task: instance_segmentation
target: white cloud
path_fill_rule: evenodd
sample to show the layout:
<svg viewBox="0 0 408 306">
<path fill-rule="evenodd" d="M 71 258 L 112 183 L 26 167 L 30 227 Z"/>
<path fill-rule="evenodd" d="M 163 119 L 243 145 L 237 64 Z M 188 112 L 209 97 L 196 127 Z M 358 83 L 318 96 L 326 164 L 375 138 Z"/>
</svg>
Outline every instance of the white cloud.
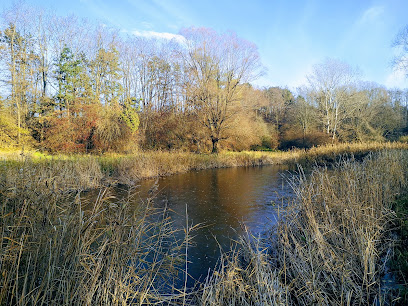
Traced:
<svg viewBox="0 0 408 306">
<path fill-rule="evenodd" d="M 365 10 L 363 14 L 359 20 L 359 23 L 363 24 L 364 23 L 370 22 L 376 20 L 384 11 L 384 7 L 382 6 L 375 6 Z"/>
<path fill-rule="evenodd" d="M 151 38 L 166 40 L 174 40 L 178 42 L 179 43 L 185 43 L 185 39 L 182 35 L 165 32 L 145 31 L 141 31 L 135 30 L 131 32 L 133 33 L 133 34 L 140 37 Z"/>
<path fill-rule="evenodd" d="M 403 70 L 399 69 L 397 70 L 393 70 L 386 78 L 385 83 L 386 87 L 391 88 L 407 88 L 408 86 L 408 81 L 406 76 Z"/>
<path fill-rule="evenodd" d="M 141 21 L 141 25 L 145 28 L 147 29 L 151 29 L 153 28 L 153 24 L 149 22 L 143 21 L 142 23 Z"/>
</svg>

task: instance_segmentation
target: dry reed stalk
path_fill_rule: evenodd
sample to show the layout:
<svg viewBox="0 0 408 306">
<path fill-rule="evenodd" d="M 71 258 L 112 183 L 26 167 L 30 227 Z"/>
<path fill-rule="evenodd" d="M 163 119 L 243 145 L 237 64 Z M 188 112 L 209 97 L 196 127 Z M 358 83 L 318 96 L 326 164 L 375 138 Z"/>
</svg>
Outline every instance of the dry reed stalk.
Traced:
<svg viewBox="0 0 408 306">
<path fill-rule="evenodd" d="M 180 296 L 166 296 L 162 293 L 172 291 L 176 280 L 182 272 L 184 241 L 179 241 L 166 211 L 157 211 L 152 208 L 150 199 L 139 207 L 134 207 L 130 197 L 120 200 L 110 197 L 108 189 L 102 189 L 95 201 L 87 203 L 80 193 L 56 192 L 52 189 L 42 189 L 42 183 L 35 182 L 27 187 L 28 179 L 22 177 L 15 187 L 9 188 L 3 181 L 0 186 L 0 197 L 1 201 L 0 222 L 1 245 L 0 254 L 0 305 L 121 305 L 130 303 L 144 305 L 158 302 L 179 300 Z"/>
<path fill-rule="evenodd" d="M 81 193 L 65 193 L 64 182 L 71 188 L 87 188 L 99 183 L 102 177 L 98 161 L 53 160 L 41 163 L 26 160 L 22 163 L 6 162 L 1 165 L 0 198 L 1 202 L 0 221 L 1 246 L 0 253 L 0 304 L 36 305 L 49 304 L 130 304 L 177 303 L 215 305 L 315 304 L 340 305 L 383 303 L 384 299 L 380 286 L 384 266 L 383 255 L 392 246 L 386 241 L 389 225 L 394 216 L 389 205 L 396 195 L 407 187 L 408 154 L 406 150 L 387 150 L 367 156 L 362 163 L 348 159 L 340 160 L 334 169 L 316 168 L 308 178 L 301 176 L 296 184 L 297 200 L 286 208 L 286 212 L 273 236 L 264 244 L 249 235 L 240 240 L 241 247 L 232 253 L 223 255 L 218 270 L 212 274 L 194 299 L 183 290 L 178 296 L 162 294 L 172 289 L 176 279 L 181 273 L 187 241 L 177 242 L 170 220 L 164 212 L 152 222 L 153 209 L 132 209 L 129 200 L 119 201 L 110 197 L 108 191 L 102 191 L 95 202 L 85 203 Z M 139 166 L 171 163 L 176 158 L 196 167 L 228 166 L 243 163 L 253 163 L 257 156 L 240 154 L 224 157 L 203 156 L 195 158 L 183 153 L 174 157 L 164 154 L 145 156 Z M 184 170 L 172 165 L 159 171 L 167 173 Z M 346 153 L 365 149 L 355 145 Z M 316 155 L 325 154 L 325 149 L 320 148 Z M 302 152 L 297 152 L 296 158 L 302 159 Z M 130 169 L 136 160 L 129 159 Z"/>
<path fill-rule="evenodd" d="M 395 215 L 390 209 L 391 202 L 407 185 L 408 153 L 404 150 L 391 150 L 369 155 L 362 163 L 342 159 L 331 171 L 326 168 L 316 168 L 308 178 L 301 176 L 296 185 L 297 199 L 294 205 L 289 206 L 285 218 L 280 222 L 278 230 L 279 241 L 275 245 L 279 252 L 278 259 L 285 262 L 286 285 L 291 287 L 291 300 L 302 305 L 318 304 L 329 305 L 341 305 L 382 303 L 381 278 L 384 272 L 384 264 L 382 260 L 387 252 L 392 246 L 387 240 L 388 230 Z"/>
<path fill-rule="evenodd" d="M 133 185 L 138 180 L 160 176 L 164 176 L 192 170 L 245 166 L 258 166 L 268 164 L 293 164 L 300 163 L 305 165 L 324 164 L 334 163 L 338 155 L 346 154 L 361 158 L 372 151 L 377 151 L 385 149 L 408 149 L 408 144 L 395 142 L 391 143 L 372 142 L 372 143 L 343 143 L 315 147 L 308 150 L 302 150 L 296 149 L 286 152 L 225 152 L 218 154 L 197 154 L 185 152 L 168 152 L 164 151 L 140 152 L 129 155 L 122 155 L 90 156 L 86 155 L 70 156 L 51 156 L 39 154 L 35 152 L 16 151 L 12 152 L 0 152 L 0 173 L 2 168 L 7 168 L 8 176 L 7 180 L 12 182 L 12 177 L 22 169 L 33 169 L 37 177 L 42 177 L 44 182 L 50 183 L 59 189 L 96 188 L 101 182 L 118 183 Z M 27 177 L 32 177 L 29 173 Z"/>
<path fill-rule="evenodd" d="M 271 259 L 266 251 L 267 247 L 262 244 L 260 240 L 251 236 L 247 230 L 245 235 L 240 237 L 236 247 L 229 253 L 222 253 L 217 269 L 213 273 L 208 276 L 197 296 L 197 304 L 202 305 L 284 305 L 288 303 L 285 296 L 285 289 L 282 285 L 278 273 L 271 264 Z"/>
</svg>

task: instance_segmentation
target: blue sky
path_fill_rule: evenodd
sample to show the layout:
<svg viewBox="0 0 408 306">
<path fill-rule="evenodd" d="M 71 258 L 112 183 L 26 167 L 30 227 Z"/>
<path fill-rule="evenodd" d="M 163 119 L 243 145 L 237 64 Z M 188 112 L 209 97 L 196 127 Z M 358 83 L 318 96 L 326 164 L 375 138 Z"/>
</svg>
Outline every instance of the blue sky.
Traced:
<svg viewBox="0 0 408 306">
<path fill-rule="evenodd" d="M 395 87 L 408 88 L 408 80 L 400 73 L 393 72 L 391 62 L 395 52 L 391 45 L 399 30 L 408 23 L 408 0 L 344 0 L 340 1 L 322 0 L 301 1 L 253 0 L 242 1 L 218 0 L 90 0 L 26 0 L 29 4 L 55 10 L 58 15 L 73 14 L 119 28 L 124 31 L 146 36 L 174 37 L 182 27 L 209 27 L 221 32 L 231 30 L 237 33 L 239 37 L 249 40 L 258 46 L 262 62 L 268 72 L 254 83 L 260 86 L 287 86 L 292 89 L 306 83 L 306 75 L 311 72 L 312 66 L 328 57 L 338 58 L 361 70 L 363 79 L 385 85 L 390 88 Z M 12 0 L 3 0 L 0 8 L 6 9 L 11 6 Z"/>
</svg>

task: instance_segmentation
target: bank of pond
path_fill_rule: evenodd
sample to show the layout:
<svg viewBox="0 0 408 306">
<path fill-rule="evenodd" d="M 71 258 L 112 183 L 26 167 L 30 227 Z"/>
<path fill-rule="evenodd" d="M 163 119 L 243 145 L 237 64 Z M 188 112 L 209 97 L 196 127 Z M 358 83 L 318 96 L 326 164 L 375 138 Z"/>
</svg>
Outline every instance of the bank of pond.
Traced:
<svg viewBox="0 0 408 306">
<path fill-rule="evenodd" d="M 290 159 L 281 154 L 279 163 L 277 155 L 273 156 L 276 165 L 266 165 L 258 155 L 258 163 L 251 164 L 249 154 L 245 157 L 249 165 L 264 165 L 259 167 L 236 167 L 189 171 L 181 171 L 176 175 L 139 180 L 135 177 L 119 180 L 107 180 L 107 176 L 119 178 L 118 166 L 123 161 L 106 161 L 103 168 L 100 160 L 87 158 L 87 163 L 80 160 L 68 167 L 69 161 L 52 161 L 44 162 L 8 160 L 2 164 L 1 197 L 0 305 L 28 305 L 37 304 L 69 305 L 78 304 L 140 304 L 231 305 L 281 305 L 403 304 L 407 301 L 402 280 L 405 272 L 400 266 L 404 259 L 406 205 L 402 204 L 408 181 L 408 151 L 404 148 L 386 148 L 375 152 L 361 151 L 315 153 L 311 151 L 307 157 L 300 152 Z M 111 187 L 94 188 L 105 182 Z M 293 161 L 302 161 L 304 166 L 296 166 Z M 215 157 L 205 157 L 207 162 Z"/>
</svg>

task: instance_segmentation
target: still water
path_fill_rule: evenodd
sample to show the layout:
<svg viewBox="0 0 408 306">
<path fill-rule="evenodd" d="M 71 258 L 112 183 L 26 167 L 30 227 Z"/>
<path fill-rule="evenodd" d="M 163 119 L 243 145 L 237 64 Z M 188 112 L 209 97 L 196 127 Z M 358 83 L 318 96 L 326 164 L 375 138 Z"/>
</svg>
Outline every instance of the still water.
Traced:
<svg viewBox="0 0 408 306">
<path fill-rule="evenodd" d="M 191 172 L 165 177 L 158 180 L 157 194 L 154 201 L 156 207 L 162 207 L 167 206 L 170 210 L 169 214 L 173 221 L 176 228 L 186 228 L 186 210 L 187 212 L 189 225 L 201 224 L 201 227 L 193 232 L 193 246 L 188 251 L 188 271 L 192 278 L 189 282 L 190 287 L 196 281 L 203 281 L 210 270 L 214 268 L 220 255 L 220 246 L 224 251 L 228 251 L 231 245 L 231 239 L 236 239 L 243 231 L 243 224 L 256 236 L 260 236 L 276 222 L 278 205 L 288 201 L 294 194 L 286 181 L 291 174 L 286 166 L 264 166 L 262 167 L 245 167 L 221 169 L 214 169 Z M 137 188 L 140 199 L 146 199 L 149 190 L 154 184 L 155 180 L 143 180 Z"/>
</svg>

